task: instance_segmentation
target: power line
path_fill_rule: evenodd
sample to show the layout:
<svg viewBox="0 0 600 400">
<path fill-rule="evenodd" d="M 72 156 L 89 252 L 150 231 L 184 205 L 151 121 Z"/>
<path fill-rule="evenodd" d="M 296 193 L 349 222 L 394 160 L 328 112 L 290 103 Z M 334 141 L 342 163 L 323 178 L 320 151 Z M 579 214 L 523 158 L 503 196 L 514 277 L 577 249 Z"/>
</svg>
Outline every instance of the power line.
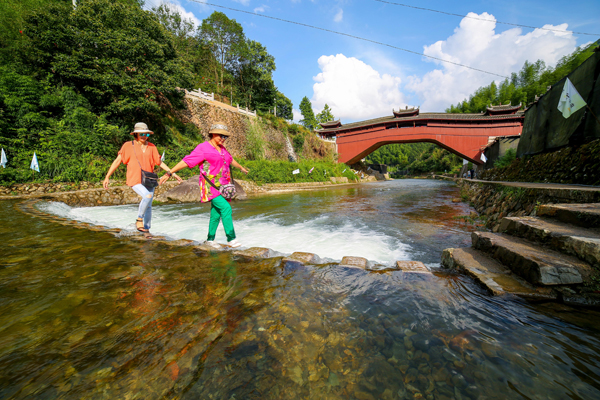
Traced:
<svg viewBox="0 0 600 400">
<path fill-rule="evenodd" d="M 189 0 L 191 1 L 215 7 L 243 13 L 274 20 L 306 27 L 348 37 L 392 48 L 398 50 L 421 56 L 469 69 L 503 78 L 508 78 L 507 76 L 483 70 L 466 65 L 428 55 L 418 52 L 402 48 L 385 43 L 341 32 L 315 26 L 303 23 L 270 16 L 253 12 L 233 8 L 201 1 L 199 0 Z"/>
<path fill-rule="evenodd" d="M 433 12 L 456 17 L 473 19 L 487 22 L 491 22 L 508 25 L 527 28 L 544 30 L 564 33 L 571 32 L 575 34 L 595 36 L 600 36 L 600 34 L 592 33 L 579 32 L 557 29 L 538 27 L 519 24 L 498 21 L 493 19 L 489 19 L 478 17 L 467 16 L 459 14 L 442 11 L 438 10 L 415 6 L 399 3 L 383 0 L 373 0 L 382 3 L 425 11 Z"/>
</svg>

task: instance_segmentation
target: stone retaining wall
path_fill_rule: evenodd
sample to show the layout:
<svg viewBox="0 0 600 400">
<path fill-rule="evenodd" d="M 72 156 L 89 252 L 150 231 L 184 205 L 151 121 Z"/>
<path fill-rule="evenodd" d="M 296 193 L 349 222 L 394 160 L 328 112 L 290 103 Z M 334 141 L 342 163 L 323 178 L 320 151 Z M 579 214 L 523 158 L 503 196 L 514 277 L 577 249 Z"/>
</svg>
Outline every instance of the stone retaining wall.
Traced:
<svg viewBox="0 0 600 400">
<path fill-rule="evenodd" d="M 500 184 L 476 182 L 461 179 L 457 181 L 461 189 L 461 196 L 464 201 L 468 201 L 485 220 L 485 226 L 495 232 L 499 230 L 501 219 L 508 216 L 532 216 L 536 214 L 537 207 L 542 204 L 573 203 L 595 203 L 600 202 L 600 191 L 593 191 L 566 189 L 527 188 L 504 186 Z"/>
</svg>

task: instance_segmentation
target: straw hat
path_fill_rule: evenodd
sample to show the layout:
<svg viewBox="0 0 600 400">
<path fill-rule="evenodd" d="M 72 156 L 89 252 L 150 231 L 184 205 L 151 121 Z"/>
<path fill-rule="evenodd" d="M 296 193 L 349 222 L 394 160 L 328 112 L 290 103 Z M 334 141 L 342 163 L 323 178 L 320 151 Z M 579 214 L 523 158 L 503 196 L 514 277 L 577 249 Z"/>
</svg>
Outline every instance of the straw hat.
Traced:
<svg viewBox="0 0 600 400">
<path fill-rule="evenodd" d="M 225 123 L 223 122 L 218 121 L 211 125 L 209 132 L 209 134 L 218 134 L 227 136 L 231 136 L 231 133 L 229 132 L 227 127 Z"/>
<path fill-rule="evenodd" d="M 148 129 L 147 125 L 146 124 L 142 122 L 137 122 L 134 127 L 134 131 L 129 134 L 133 135 L 136 133 L 149 133 L 153 134 L 154 132 Z"/>
</svg>

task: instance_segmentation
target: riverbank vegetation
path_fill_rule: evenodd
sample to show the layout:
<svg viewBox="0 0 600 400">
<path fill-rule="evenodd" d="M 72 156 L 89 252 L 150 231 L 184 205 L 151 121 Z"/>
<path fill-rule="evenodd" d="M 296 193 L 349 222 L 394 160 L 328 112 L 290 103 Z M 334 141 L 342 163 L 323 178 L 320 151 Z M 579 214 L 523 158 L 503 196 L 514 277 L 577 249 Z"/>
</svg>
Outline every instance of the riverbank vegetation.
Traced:
<svg viewBox="0 0 600 400">
<path fill-rule="evenodd" d="M 79 0 L 75 8 L 71 0 L 23 0 L 0 3 L 0 145 L 8 156 L 7 168 L 0 168 L 0 184 L 47 180 L 70 182 L 101 180 L 122 144 L 131 138 L 129 133 L 136 122 L 144 120 L 155 133 L 151 138 L 161 152 L 166 151 L 166 163 L 170 165 L 178 161 L 204 139 L 195 124 L 183 122 L 179 112 L 184 106 L 182 88 L 214 92 L 218 100 L 257 110 L 263 115 L 276 107 L 278 116 L 292 119 L 292 103 L 275 87 L 272 77 L 276 62 L 263 45 L 246 37 L 240 24 L 219 11 L 212 14 L 197 27 L 164 4 L 148 12 L 135 0 Z M 307 134 L 296 127 L 294 141 L 301 149 Z M 40 172 L 33 172 L 29 167 L 34 151 L 39 161 Z M 124 170 L 117 173 L 116 178 L 124 178 Z M 254 151 L 253 158 L 259 159 L 260 155 Z"/>
</svg>

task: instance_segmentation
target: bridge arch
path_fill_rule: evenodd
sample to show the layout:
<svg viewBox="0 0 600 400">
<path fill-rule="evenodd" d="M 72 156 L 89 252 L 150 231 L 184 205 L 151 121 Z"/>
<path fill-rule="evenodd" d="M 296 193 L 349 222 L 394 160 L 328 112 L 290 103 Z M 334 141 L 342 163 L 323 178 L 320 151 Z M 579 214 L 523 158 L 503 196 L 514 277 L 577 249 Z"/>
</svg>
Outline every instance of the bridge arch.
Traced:
<svg viewBox="0 0 600 400">
<path fill-rule="evenodd" d="M 476 164 L 482 164 L 480 157 L 487 144 L 496 137 L 500 137 L 520 135 L 523 126 L 524 112 L 519 110 L 521 106 L 501 106 L 489 107 L 485 113 L 475 114 L 420 113 L 418 109 L 413 109 L 397 112 L 391 117 L 385 117 L 343 125 L 338 120 L 322 124 L 322 129 L 315 131 L 323 138 L 335 138 L 339 158 L 339 162 L 350 164 L 357 162 L 385 144 L 428 142 L 433 143 L 455 154 Z"/>
</svg>

